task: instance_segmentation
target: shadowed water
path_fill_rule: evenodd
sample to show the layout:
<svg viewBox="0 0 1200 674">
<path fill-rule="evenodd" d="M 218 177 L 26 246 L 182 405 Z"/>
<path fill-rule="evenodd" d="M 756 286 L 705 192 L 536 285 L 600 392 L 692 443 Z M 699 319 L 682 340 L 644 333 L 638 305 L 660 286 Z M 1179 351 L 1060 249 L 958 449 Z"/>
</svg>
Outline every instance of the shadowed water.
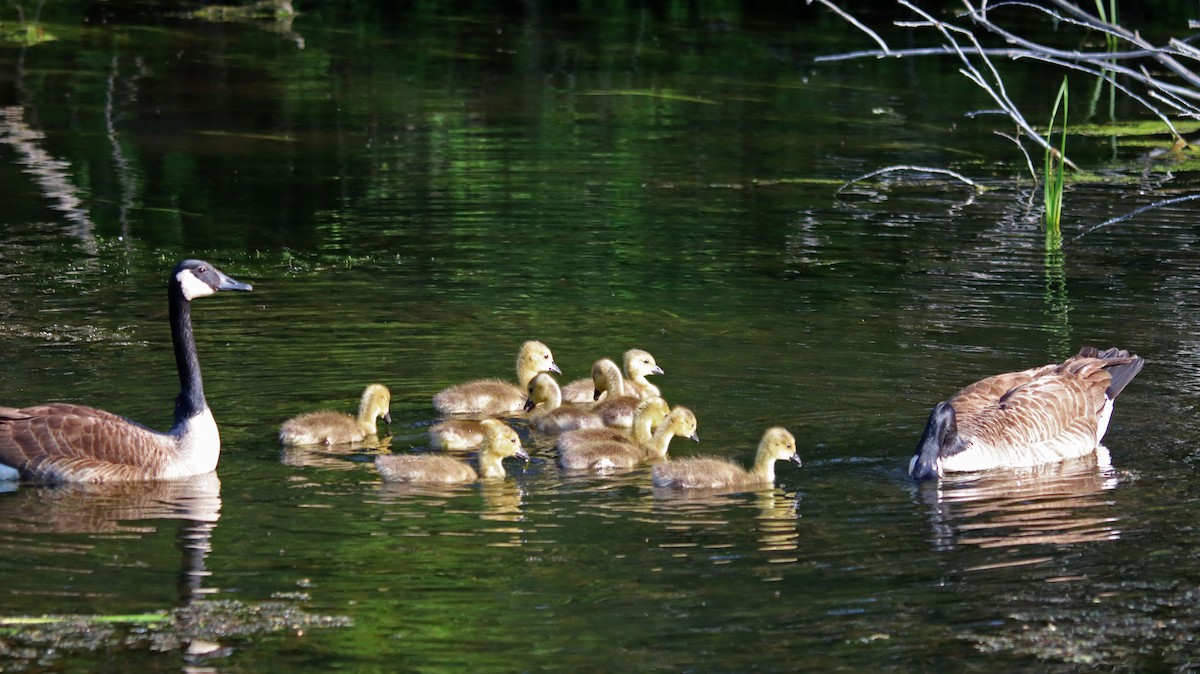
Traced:
<svg viewBox="0 0 1200 674">
<path fill-rule="evenodd" d="M 533 6 L 513 13 L 313 4 L 288 25 L 197 22 L 155 3 L 86 9 L 65 2 L 42 16 L 60 41 L 1 52 L 0 375 L 5 406 L 57 399 L 96 405 L 165 430 L 177 390 L 164 301 L 165 274 L 179 257 L 202 255 L 255 291 L 196 300 L 193 316 L 207 392 L 225 442 L 218 477 L 189 493 L 184 485 L 89 489 L 20 487 L 0 495 L 0 617 L 142 614 L 223 601 L 301 611 L 250 632 L 236 621 L 202 639 L 217 644 L 207 657 L 130 638 L 128 624 L 88 644 L 0 635 L 0 659 L 12 670 L 173 669 L 199 664 L 238 671 L 612 669 L 961 671 L 1189 668 L 1200 605 L 1195 589 L 1199 352 L 1194 208 L 1166 209 L 1071 240 L 1073 234 L 1193 183 L 1147 160 L 1137 186 L 1078 186 L 1067 192 L 1064 257 L 1048 258 L 1023 161 L 982 122 L 960 117 L 979 100 L 945 63 L 812 66 L 807 57 L 857 38 L 814 8 L 761 16 L 749 10 L 586 12 Z M 647 467 L 595 477 L 558 471 L 552 439 L 513 419 L 532 460 L 507 462 L 508 480 L 446 488 L 383 484 L 371 465 L 378 453 L 427 452 L 437 390 L 474 377 L 513 378 L 517 347 L 528 338 L 548 343 L 566 381 L 588 375 L 593 360 L 642 347 L 665 369 L 652 379 L 669 401 L 695 410 L 700 444 L 675 439 L 672 456 L 717 455 L 748 465 L 764 428 L 782 424 L 796 435 L 804 467 L 780 463 L 776 486 L 742 493 L 684 495 L 652 488 Z M 1063 359 L 1085 344 L 1130 348 L 1148 364 L 1117 402 L 1103 459 L 914 486 L 903 473 L 932 405 L 978 377 Z M 280 421 L 321 407 L 351 412 L 369 382 L 391 388 L 393 424 L 382 442 L 338 450 L 279 448 Z M 979 195 L 951 183 L 890 181 L 834 191 L 860 173 L 900 162 L 951 166 L 995 185 Z"/>
</svg>

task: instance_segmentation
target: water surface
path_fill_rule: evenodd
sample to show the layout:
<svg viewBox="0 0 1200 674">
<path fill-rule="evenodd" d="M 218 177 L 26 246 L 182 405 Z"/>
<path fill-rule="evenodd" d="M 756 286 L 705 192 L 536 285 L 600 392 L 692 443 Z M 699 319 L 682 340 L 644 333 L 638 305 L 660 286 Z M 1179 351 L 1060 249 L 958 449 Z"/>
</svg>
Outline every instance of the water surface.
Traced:
<svg viewBox="0 0 1200 674">
<path fill-rule="evenodd" d="M 960 117 L 980 101 L 949 64 L 870 63 L 814 67 L 811 54 L 862 45 L 840 22 L 812 8 L 774 16 L 727 8 L 601 13 L 541 8 L 503 13 L 314 4 L 290 24 L 198 22 L 156 2 L 94 9 L 63 2 L 42 15 L 59 42 L 2 50 L 0 376 L 7 405 L 62 399 L 93 404 L 165 429 L 176 389 L 162 286 L 175 259 L 202 255 L 256 290 L 197 302 L 194 315 L 207 392 L 225 443 L 217 480 L 139 488 L 22 488 L 0 495 L 0 568 L 5 616 L 143 614 L 229 601 L 250 608 L 281 602 L 295 612 L 264 626 L 184 635 L 220 645 L 206 657 L 129 638 L 125 624 L 100 641 L 60 642 L 28 633 L 0 637 L 10 669 L 169 671 L 195 663 L 230 671 L 514 669 L 835 670 L 1187 669 L 1200 612 L 1195 589 L 1198 332 L 1194 208 L 1167 209 L 1069 241 L 1062 262 L 1048 261 L 1024 161 L 982 121 Z M 642 347 L 666 370 L 655 379 L 670 402 L 695 410 L 701 443 L 675 442 L 673 455 L 719 455 L 747 463 L 764 428 L 783 424 L 797 435 L 805 467 L 781 466 L 774 490 L 684 498 L 652 490 L 646 468 L 604 477 L 561 475 L 549 439 L 516 422 L 533 459 L 496 484 L 417 490 L 382 484 L 370 465 L 375 452 L 429 451 L 430 397 L 445 385 L 480 376 L 511 377 L 517 347 L 531 337 L 549 344 L 567 380 L 587 375 L 593 360 Z M 913 486 L 903 471 L 931 406 L 980 376 L 1063 359 L 1084 344 L 1132 348 L 1149 363 L 1120 399 L 1106 442 L 1112 460 Z M 393 389 L 391 438 L 381 448 L 335 453 L 279 449 L 274 436 L 283 418 L 323 406 L 350 411 L 363 385 L 378 380 Z M 1194 182 L 1149 163 L 1139 185 L 1076 187 L 1067 194 L 1066 237 Z M 890 181 L 834 195 L 844 180 L 895 162 L 953 167 L 991 185 L 983 195 L 937 181 Z"/>
</svg>

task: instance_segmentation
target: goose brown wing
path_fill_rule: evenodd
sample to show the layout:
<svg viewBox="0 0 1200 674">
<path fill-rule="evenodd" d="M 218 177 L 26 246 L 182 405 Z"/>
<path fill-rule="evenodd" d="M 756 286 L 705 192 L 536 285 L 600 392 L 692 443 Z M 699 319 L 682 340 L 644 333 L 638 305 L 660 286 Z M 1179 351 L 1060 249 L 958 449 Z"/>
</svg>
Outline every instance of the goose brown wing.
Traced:
<svg viewBox="0 0 1200 674">
<path fill-rule="evenodd" d="M 1063 372 L 1060 365 L 992 378 L 991 386 L 973 390 L 971 386 L 950 401 L 958 414 L 959 436 L 981 440 L 998 447 L 1020 447 L 1075 438 L 1081 444 L 1094 444 L 1097 430 L 1097 413 L 1104 404 L 1104 394 L 1109 378 L 1103 367 L 1085 367 L 1076 372 Z M 1000 392 L 1008 384 L 1016 385 Z"/>
<path fill-rule="evenodd" d="M 85 406 L 60 403 L 53 403 L 20 409 L 0 407 L 0 462 L 18 469 L 23 478 L 38 481 L 113 481 L 155 478 L 148 466 L 166 465 L 169 457 L 161 435 L 120 416 Z"/>
</svg>

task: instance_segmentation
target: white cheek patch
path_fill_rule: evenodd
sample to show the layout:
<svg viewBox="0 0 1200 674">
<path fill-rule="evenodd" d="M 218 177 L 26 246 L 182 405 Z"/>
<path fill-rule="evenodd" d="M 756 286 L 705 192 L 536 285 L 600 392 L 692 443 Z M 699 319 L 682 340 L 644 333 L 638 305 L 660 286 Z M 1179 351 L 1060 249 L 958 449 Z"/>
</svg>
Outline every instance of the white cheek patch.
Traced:
<svg viewBox="0 0 1200 674">
<path fill-rule="evenodd" d="M 196 298 L 214 294 L 216 290 L 208 284 L 196 277 L 189 268 L 178 273 L 176 279 L 180 284 L 184 297 L 190 301 Z"/>
</svg>

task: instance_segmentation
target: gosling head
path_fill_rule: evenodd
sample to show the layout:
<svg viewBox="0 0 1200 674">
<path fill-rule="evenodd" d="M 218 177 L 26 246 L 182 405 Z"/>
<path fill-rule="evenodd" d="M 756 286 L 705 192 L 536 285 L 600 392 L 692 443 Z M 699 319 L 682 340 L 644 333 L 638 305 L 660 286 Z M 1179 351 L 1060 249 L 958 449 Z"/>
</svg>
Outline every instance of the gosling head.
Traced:
<svg viewBox="0 0 1200 674">
<path fill-rule="evenodd" d="M 630 349 L 624 355 L 624 361 L 626 373 L 631 377 L 641 377 L 654 374 L 664 374 L 662 368 L 657 365 L 653 356 L 647 352 L 639 349 Z"/>
<path fill-rule="evenodd" d="M 649 420 L 651 426 L 655 426 L 660 425 L 670 412 L 669 406 L 663 398 L 659 397 L 651 397 L 641 402 L 635 410 L 634 415 L 635 420 Z"/>
<path fill-rule="evenodd" d="M 556 364 L 549 348 L 539 341 L 531 340 L 523 344 L 518 354 L 517 369 L 518 373 L 529 373 L 550 372 L 561 374 L 561 370 Z"/>
<path fill-rule="evenodd" d="M 552 407 L 557 407 L 556 398 L 561 402 L 561 391 L 553 377 L 546 373 L 540 373 L 531 380 L 527 387 L 527 400 L 523 409 L 528 412 L 539 404 L 546 404 Z"/>
<path fill-rule="evenodd" d="M 695 442 L 699 442 L 699 438 L 697 432 L 697 420 L 693 412 L 688 408 L 681 406 L 676 406 L 668 415 L 663 423 L 663 425 L 672 430 L 675 435 L 685 437 Z"/>
<path fill-rule="evenodd" d="M 484 429 L 484 440 L 481 451 L 503 458 L 514 456 L 529 461 L 529 456 L 523 448 L 518 433 L 506 424 L 496 419 L 487 419 L 481 422 Z"/>
<path fill-rule="evenodd" d="M 390 407 L 391 396 L 389 389 L 381 384 L 372 384 L 366 387 L 360 399 L 359 414 L 360 419 L 369 420 L 373 427 L 377 418 L 382 417 L 387 424 L 391 424 Z"/>
<path fill-rule="evenodd" d="M 802 465 L 797 449 L 794 437 L 789 431 L 781 427 L 775 427 L 767 430 L 760 441 L 759 454 L 765 459 L 773 461 L 785 460 L 793 462 L 798 466 Z"/>
<path fill-rule="evenodd" d="M 603 392 L 608 392 L 610 397 L 624 395 L 624 388 L 623 379 L 620 370 L 612 360 L 605 358 L 596 361 L 593 366 L 591 375 L 595 386 L 593 399 L 598 400 Z"/>
</svg>

